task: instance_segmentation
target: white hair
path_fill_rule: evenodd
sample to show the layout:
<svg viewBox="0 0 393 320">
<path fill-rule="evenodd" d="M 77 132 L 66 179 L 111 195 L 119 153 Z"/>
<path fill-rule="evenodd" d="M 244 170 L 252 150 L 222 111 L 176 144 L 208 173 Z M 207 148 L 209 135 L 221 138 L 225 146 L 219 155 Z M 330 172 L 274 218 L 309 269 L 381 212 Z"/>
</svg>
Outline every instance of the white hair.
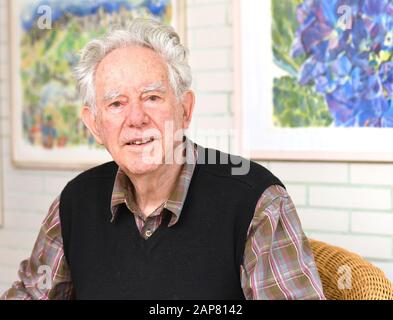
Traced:
<svg viewBox="0 0 393 320">
<path fill-rule="evenodd" d="M 188 63 L 188 50 L 181 44 L 179 36 L 172 27 L 153 20 L 139 18 L 133 20 L 126 28 L 122 28 L 111 30 L 102 38 L 91 40 L 82 50 L 79 62 L 75 68 L 74 72 L 78 85 L 79 92 L 82 99 L 83 104 L 89 106 L 95 114 L 96 110 L 95 73 L 98 65 L 107 54 L 116 49 L 131 46 L 139 46 L 149 48 L 153 50 L 163 57 L 167 64 L 168 70 L 168 79 L 177 99 L 181 99 L 184 93 L 190 88 L 192 81 L 191 69 Z"/>
</svg>

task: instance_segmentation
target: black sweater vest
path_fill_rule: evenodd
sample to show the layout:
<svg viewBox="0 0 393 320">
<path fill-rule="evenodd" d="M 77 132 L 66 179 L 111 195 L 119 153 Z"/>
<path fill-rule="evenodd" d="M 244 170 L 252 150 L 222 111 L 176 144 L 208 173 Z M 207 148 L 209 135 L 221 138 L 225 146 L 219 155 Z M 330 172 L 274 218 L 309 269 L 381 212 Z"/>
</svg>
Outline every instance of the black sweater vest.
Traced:
<svg viewBox="0 0 393 320">
<path fill-rule="evenodd" d="M 84 172 L 68 183 L 61 194 L 60 205 L 60 218 L 65 256 L 70 268 L 76 299 L 244 299 L 240 279 L 240 271 L 248 229 L 258 200 L 264 190 L 274 184 L 283 185 L 280 181 L 265 168 L 253 162 L 249 162 L 251 170 L 245 175 L 232 175 L 233 163 L 239 163 L 240 158 L 227 164 L 208 164 L 198 158 L 187 196 L 178 222 L 172 227 L 167 226 L 171 214 L 167 212 L 162 224 L 148 240 L 144 240 L 139 234 L 134 218 L 125 205 L 121 205 L 116 219 L 111 223 L 110 203 L 114 181 L 118 167 L 113 161 Z M 203 151 L 216 153 L 217 159 L 225 159 L 225 154 L 209 149 L 199 148 L 199 152 Z"/>
</svg>

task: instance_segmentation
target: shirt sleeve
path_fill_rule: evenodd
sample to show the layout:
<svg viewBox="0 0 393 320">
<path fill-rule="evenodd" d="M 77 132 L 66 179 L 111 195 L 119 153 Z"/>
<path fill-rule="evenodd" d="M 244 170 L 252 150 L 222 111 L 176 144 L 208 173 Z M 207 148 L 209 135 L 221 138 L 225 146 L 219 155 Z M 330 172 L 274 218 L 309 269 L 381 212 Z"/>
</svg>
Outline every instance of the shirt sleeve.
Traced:
<svg viewBox="0 0 393 320">
<path fill-rule="evenodd" d="M 279 300 L 310 299 L 325 300 L 321 283 L 310 245 L 303 231 L 294 205 L 286 190 L 282 186 L 275 185 L 268 188 L 262 195 L 257 204 L 253 218 L 249 227 L 242 264 L 240 269 L 241 275 L 241 283 L 245 297 L 249 300 L 263 300 L 274 299 Z"/>
<path fill-rule="evenodd" d="M 19 277 L 19 281 L 14 282 L 11 288 L 2 295 L 0 300 L 46 300 L 53 299 L 62 300 L 71 299 L 73 296 L 73 288 L 69 269 L 64 255 L 59 213 L 59 207 L 60 197 L 57 197 L 50 207 L 48 214 L 43 222 L 37 239 L 30 257 L 21 262 L 18 273 Z"/>
</svg>

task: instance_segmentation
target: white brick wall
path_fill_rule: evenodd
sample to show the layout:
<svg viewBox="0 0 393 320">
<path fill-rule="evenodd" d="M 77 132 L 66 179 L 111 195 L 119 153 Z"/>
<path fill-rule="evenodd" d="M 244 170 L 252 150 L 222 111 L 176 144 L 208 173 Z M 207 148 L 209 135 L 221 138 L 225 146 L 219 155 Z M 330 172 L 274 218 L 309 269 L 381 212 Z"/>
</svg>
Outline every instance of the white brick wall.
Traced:
<svg viewBox="0 0 393 320">
<path fill-rule="evenodd" d="M 210 1 L 188 1 L 188 11 L 187 9 L 188 26 L 190 29 L 204 27 L 220 27 L 227 26 L 228 23 L 230 23 L 231 19 L 232 10 L 230 1 L 226 1 L 224 0 L 220 1 L 216 0 Z M 205 34 L 208 38 L 209 33 Z"/>
<path fill-rule="evenodd" d="M 299 184 L 286 183 L 286 187 L 291 197 L 293 202 L 298 206 L 303 206 L 307 205 L 307 186 Z"/>
<path fill-rule="evenodd" d="M 391 190 L 387 188 L 378 188 L 351 186 L 310 186 L 310 206 L 337 208 L 337 207 L 344 208 L 366 209 L 373 210 L 371 209 L 391 210 L 392 207 Z"/>
<path fill-rule="evenodd" d="M 302 163 L 279 162 L 275 162 L 270 165 L 271 170 L 275 172 L 279 176 L 283 176 L 287 180 L 293 182 L 306 183 L 342 183 L 348 180 L 348 164 L 327 163 L 323 165 L 323 170 L 321 170 L 321 165 L 318 163 Z"/>
<path fill-rule="evenodd" d="M 357 253 L 370 259 L 391 260 L 392 258 L 393 245 L 390 237 L 386 237 L 363 235 L 331 233 L 309 232 L 310 237 L 333 244 L 333 245 L 340 246 Z"/>
<path fill-rule="evenodd" d="M 367 233 L 379 235 L 393 235 L 393 214 L 385 213 L 380 213 L 358 212 L 353 212 L 351 218 L 351 231 L 359 233 Z"/>
<path fill-rule="evenodd" d="M 377 165 L 358 164 L 354 165 L 351 165 L 350 170 L 350 181 L 355 184 L 381 185 L 386 185 L 391 187 L 393 183 L 393 166 L 388 164 L 384 165 L 379 164 Z M 372 172 L 372 174 L 369 173 Z"/>
<path fill-rule="evenodd" d="M 274 173 L 278 175 L 286 185 L 297 207 L 304 229 L 309 236 L 346 248 L 362 255 L 385 271 L 388 277 L 393 280 L 393 165 L 387 165 L 340 163 L 320 163 L 262 162 Z M 232 108 L 233 78 L 232 4 L 230 0 L 188 0 L 188 42 L 191 53 L 191 63 L 194 68 L 194 88 L 197 95 L 197 103 L 190 134 L 193 139 L 203 144 L 228 151 L 231 144 L 227 135 L 234 127 Z M 70 171 L 21 170 L 13 167 L 10 160 L 10 130 L 9 85 L 5 71 L 9 62 L 7 33 L 6 0 L 0 0 L 0 91 L 0 137 L 3 144 L 2 153 L 5 191 L 4 196 L 4 215 L 5 225 L 0 231 L 0 292 L 16 280 L 19 261 L 29 255 L 41 221 L 45 217 L 49 204 L 60 191 L 66 182 L 78 173 Z M 221 137 L 207 137 L 208 130 L 221 128 Z"/>
<path fill-rule="evenodd" d="M 350 214 L 348 211 L 344 211 L 324 209 L 308 208 L 302 207 L 298 207 L 298 213 L 302 223 L 303 228 L 307 230 L 320 231 L 345 232 L 345 233 L 349 232 L 350 228 Z M 296 201 L 295 199 L 295 203 L 300 206 Z"/>
</svg>

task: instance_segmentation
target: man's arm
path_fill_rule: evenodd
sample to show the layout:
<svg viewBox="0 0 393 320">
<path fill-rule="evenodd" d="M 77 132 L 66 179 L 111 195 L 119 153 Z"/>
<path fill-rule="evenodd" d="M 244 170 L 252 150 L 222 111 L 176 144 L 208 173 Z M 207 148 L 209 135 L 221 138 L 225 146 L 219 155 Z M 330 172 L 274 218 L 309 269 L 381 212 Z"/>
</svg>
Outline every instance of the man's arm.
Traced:
<svg viewBox="0 0 393 320">
<path fill-rule="evenodd" d="M 245 297 L 250 300 L 269 299 L 325 299 L 320 279 L 309 243 L 303 231 L 294 205 L 286 190 L 280 186 L 275 185 L 268 188 L 262 195 L 257 204 L 253 218 L 248 230 L 248 234 L 245 247 L 243 263 L 241 267 L 241 283 Z"/>
<path fill-rule="evenodd" d="M 11 299 L 26 300 L 71 299 L 73 294 L 73 288 L 69 270 L 64 254 L 59 214 L 59 197 L 57 197 L 50 207 L 48 214 L 43 222 L 31 255 L 29 259 L 22 261 L 18 272 L 20 280 L 14 283 L 11 288 L 2 295 L 0 300 L 7 300 Z"/>
</svg>

